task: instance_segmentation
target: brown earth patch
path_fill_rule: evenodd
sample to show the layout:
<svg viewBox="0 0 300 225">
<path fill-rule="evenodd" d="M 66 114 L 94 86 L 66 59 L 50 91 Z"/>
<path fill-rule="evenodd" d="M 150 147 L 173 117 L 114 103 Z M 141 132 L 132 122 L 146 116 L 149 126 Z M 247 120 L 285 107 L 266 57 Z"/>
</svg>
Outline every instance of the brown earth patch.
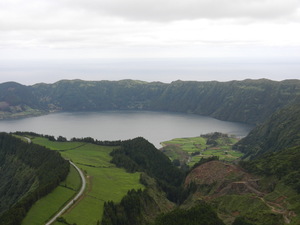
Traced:
<svg viewBox="0 0 300 225">
<path fill-rule="evenodd" d="M 228 164 L 218 161 L 211 161 L 206 163 L 199 166 L 190 172 L 185 181 L 185 186 L 187 186 L 193 181 L 197 184 L 212 184 L 216 182 L 224 181 L 225 179 L 231 177 L 229 178 L 235 177 L 240 179 L 247 176 L 247 174 L 242 170 L 238 167 L 234 165 Z"/>
<path fill-rule="evenodd" d="M 232 212 L 232 216 L 236 217 L 240 215 L 240 212 L 238 211 L 234 211 L 236 212 Z"/>
<path fill-rule="evenodd" d="M 190 172 L 185 181 L 186 188 L 193 181 L 199 188 L 197 189 L 205 195 L 209 195 L 209 198 L 213 198 L 228 194 L 238 194 L 253 193 L 259 196 L 263 196 L 263 193 L 259 192 L 259 187 L 257 183 L 258 179 L 247 173 L 239 167 L 235 165 L 230 164 L 219 161 L 210 161 L 199 166 Z"/>
</svg>

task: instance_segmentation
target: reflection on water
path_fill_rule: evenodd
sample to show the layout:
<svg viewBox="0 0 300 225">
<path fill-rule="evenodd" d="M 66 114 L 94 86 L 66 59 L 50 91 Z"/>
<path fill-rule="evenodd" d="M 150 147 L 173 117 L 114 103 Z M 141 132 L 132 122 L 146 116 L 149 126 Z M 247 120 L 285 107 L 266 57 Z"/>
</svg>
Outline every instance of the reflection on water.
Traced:
<svg viewBox="0 0 300 225">
<path fill-rule="evenodd" d="M 145 138 L 158 147 L 160 142 L 180 137 L 194 137 L 199 135 L 216 131 L 231 134 L 242 137 L 247 135 L 253 126 L 245 124 L 232 122 L 221 121 L 213 118 L 202 116 L 187 114 L 161 112 L 139 111 L 106 111 L 102 112 L 89 112 L 67 113 L 59 113 L 36 117 L 14 120 L 4 121 L 0 121 L 0 130 L 5 132 L 26 131 L 31 131 L 41 134 L 45 134 L 57 136 L 61 135 L 69 139 L 73 137 L 92 137 L 99 140 L 122 140 L 131 139 L 140 136 Z"/>
</svg>

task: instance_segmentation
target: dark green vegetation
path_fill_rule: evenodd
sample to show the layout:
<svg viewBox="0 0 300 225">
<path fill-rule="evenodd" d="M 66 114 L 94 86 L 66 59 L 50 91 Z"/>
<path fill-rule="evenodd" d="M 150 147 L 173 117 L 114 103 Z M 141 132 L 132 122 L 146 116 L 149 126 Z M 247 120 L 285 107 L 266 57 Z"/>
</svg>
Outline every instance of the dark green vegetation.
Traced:
<svg viewBox="0 0 300 225">
<path fill-rule="evenodd" d="M 211 207 L 204 202 L 201 202 L 201 203 L 187 210 L 178 208 L 169 213 L 165 214 L 162 215 L 157 218 L 155 222 L 155 225 L 178 225 L 176 224 L 185 225 L 225 225 L 218 217 Z"/>
<path fill-rule="evenodd" d="M 147 172 L 147 174 L 156 179 L 166 193 L 168 198 L 173 201 L 179 200 L 179 192 L 178 188 L 182 184 L 184 177 L 184 173 L 173 165 L 166 155 L 159 151 L 149 142 L 142 138 L 138 138 L 131 140 L 123 142 L 120 149 L 115 150 L 110 154 L 113 156 L 112 163 L 113 163 L 120 167 L 124 167 L 128 172 L 134 172 L 138 171 L 143 172 Z"/>
<path fill-rule="evenodd" d="M 271 113 L 284 106 L 295 101 L 300 94 L 300 81 L 296 80 L 290 80 L 278 82 L 263 79 L 261 80 L 253 80 L 222 82 L 193 82 L 177 81 L 167 84 L 156 82 L 149 83 L 140 81 L 127 80 L 117 81 L 98 81 L 98 82 L 75 80 L 69 81 L 64 80 L 53 84 L 38 84 L 31 86 L 26 86 L 14 83 L 8 83 L 0 84 L 0 104 L 1 118 L 9 118 L 21 116 L 35 115 L 37 113 L 45 113 L 53 111 L 86 111 L 109 110 L 155 110 L 192 113 L 211 116 L 219 119 L 231 121 L 237 121 L 249 123 L 256 123 L 264 121 Z"/>
<path fill-rule="evenodd" d="M 238 139 L 233 137 L 229 137 L 227 134 L 223 134 L 218 132 L 207 134 L 199 137 L 187 138 L 178 138 L 168 141 L 166 141 L 161 143 L 163 147 L 160 150 L 170 158 L 174 165 L 179 166 L 186 166 L 187 163 L 190 166 L 192 166 L 202 158 L 208 158 L 213 156 L 217 156 L 220 160 L 229 161 L 233 161 L 241 157 L 243 154 L 239 152 L 232 149 L 232 145 L 238 141 Z"/>
<path fill-rule="evenodd" d="M 167 206 L 172 207 L 173 205 L 165 199 L 164 195 L 157 189 L 151 193 L 151 189 L 149 188 L 145 190 L 133 190 L 129 191 L 119 204 L 117 204 L 111 201 L 105 203 L 104 206 L 103 218 L 101 224 L 104 225 L 117 225 L 121 224 L 126 225 L 133 225 L 148 224 L 155 219 L 156 216 L 161 212 L 170 211 L 166 208 Z"/>
<path fill-rule="evenodd" d="M 298 147 L 294 147 L 276 152 L 268 153 L 261 157 L 257 159 L 249 161 L 243 161 L 239 164 L 248 171 L 258 175 L 267 176 L 271 177 L 272 176 L 277 178 L 278 180 L 283 181 L 283 183 L 290 186 L 296 190 L 300 195 L 300 146 L 296 146 Z M 273 189 L 274 182 L 269 188 Z"/>
<path fill-rule="evenodd" d="M 0 224 L 7 225 L 16 224 L 20 224 L 27 212 L 34 203 L 36 201 L 43 196 L 51 192 L 67 175 L 69 171 L 69 163 L 61 157 L 58 153 L 34 144 L 29 144 L 11 135 L 2 132 L 0 135 L 0 197 Z"/>
<path fill-rule="evenodd" d="M 245 158 L 254 158 L 258 157 L 264 153 L 277 151 L 285 149 L 291 147 L 296 146 L 300 146 L 300 98 L 299 101 L 294 104 L 289 105 L 275 112 L 270 118 L 260 125 L 251 131 L 247 137 L 243 139 L 234 146 L 234 148 L 245 153 Z"/>
</svg>

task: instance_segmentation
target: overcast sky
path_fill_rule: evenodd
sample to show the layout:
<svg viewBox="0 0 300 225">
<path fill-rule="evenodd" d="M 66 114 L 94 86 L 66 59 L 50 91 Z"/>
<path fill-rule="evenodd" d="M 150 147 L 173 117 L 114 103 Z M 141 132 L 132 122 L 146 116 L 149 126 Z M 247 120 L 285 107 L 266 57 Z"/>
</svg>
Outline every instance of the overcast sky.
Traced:
<svg viewBox="0 0 300 225">
<path fill-rule="evenodd" d="M 300 0 L 294 0 L 25 0 L 0 0 L 0 82 L 13 80 L 26 84 L 41 82 L 52 82 L 62 79 L 116 80 L 130 78 L 150 81 L 159 80 L 166 82 L 178 79 L 187 80 L 227 80 L 251 78 L 257 79 L 263 77 L 276 80 L 300 78 Z"/>
</svg>

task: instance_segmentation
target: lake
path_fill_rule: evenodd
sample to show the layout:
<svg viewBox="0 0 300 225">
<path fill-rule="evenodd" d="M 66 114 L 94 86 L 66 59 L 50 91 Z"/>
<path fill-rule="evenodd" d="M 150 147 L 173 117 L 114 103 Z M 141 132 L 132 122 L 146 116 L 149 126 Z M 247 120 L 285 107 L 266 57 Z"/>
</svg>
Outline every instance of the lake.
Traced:
<svg viewBox="0 0 300 225">
<path fill-rule="evenodd" d="M 57 136 L 61 135 L 69 139 L 73 137 L 81 138 L 82 137 L 91 137 L 100 140 L 122 140 L 131 139 L 140 136 L 145 138 L 157 147 L 161 147 L 159 143 L 173 138 L 188 137 L 193 137 L 217 131 L 240 137 L 246 136 L 254 126 L 241 123 L 221 121 L 210 117 L 189 114 L 162 112 L 140 111 L 104 111 L 102 112 L 95 112 L 57 113 L 36 117 L 26 118 L 14 120 L 8 120 L 0 121 L 0 131 L 10 132 L 21 131 L 30 131 L 41 134 L 45 134 Z"/>
</svg>

